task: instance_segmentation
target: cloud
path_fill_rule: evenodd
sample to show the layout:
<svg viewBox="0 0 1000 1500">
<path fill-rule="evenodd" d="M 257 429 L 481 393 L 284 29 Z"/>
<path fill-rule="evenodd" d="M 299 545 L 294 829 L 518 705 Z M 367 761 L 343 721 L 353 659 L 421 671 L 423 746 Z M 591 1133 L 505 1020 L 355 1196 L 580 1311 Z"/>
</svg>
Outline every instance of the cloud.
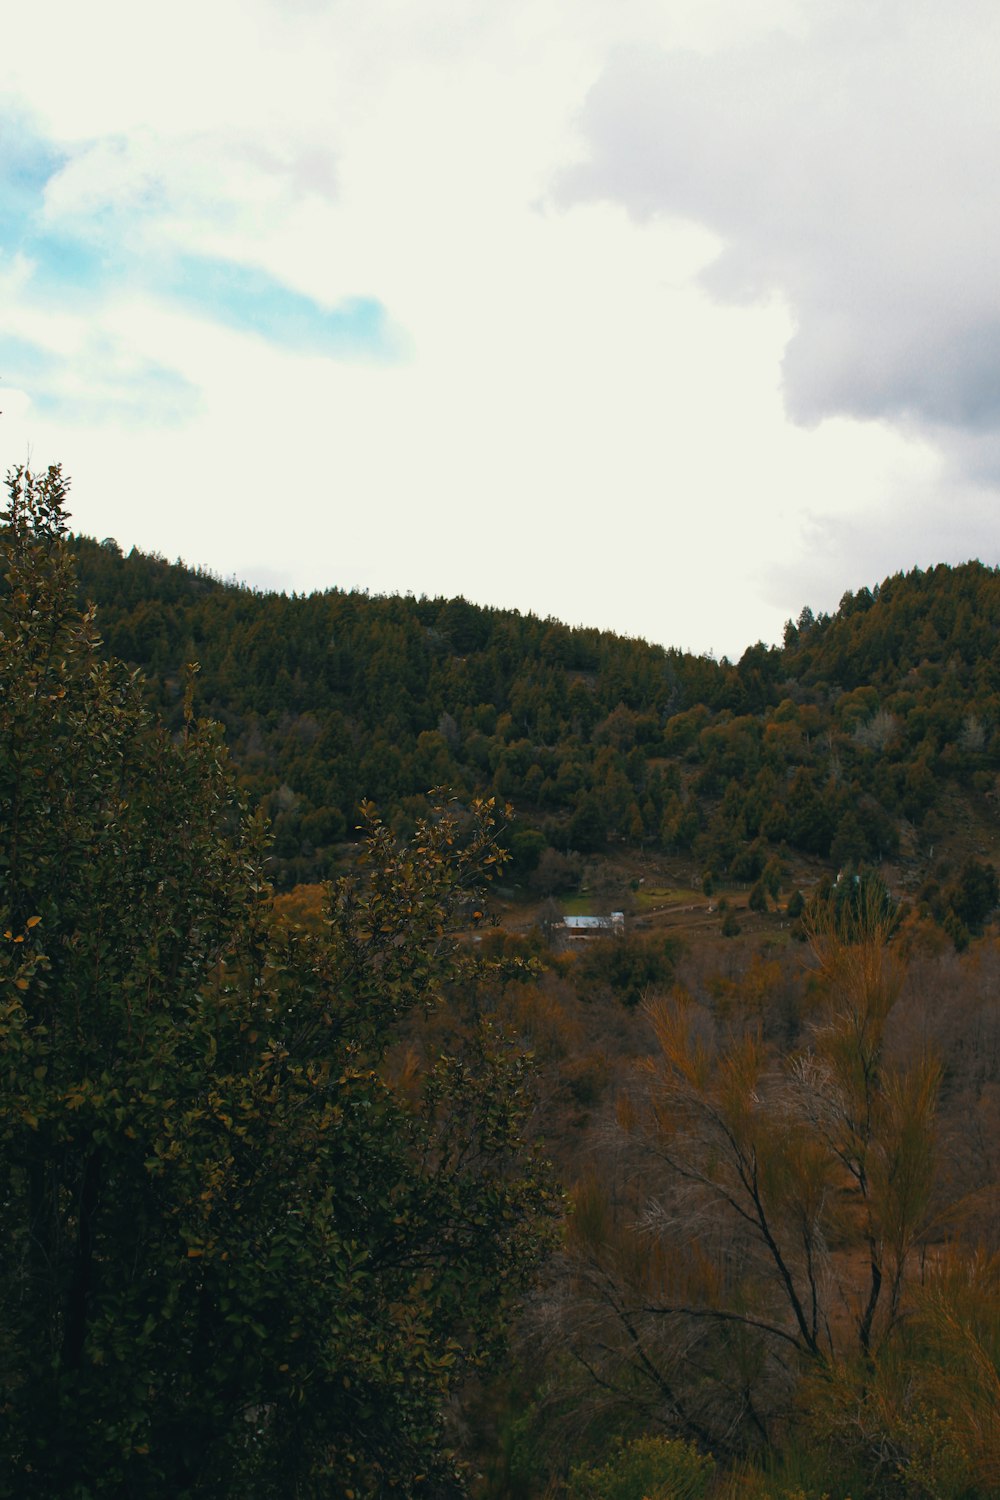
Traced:
<svg viewBox="0 0 1000 1500">
<path fill-rule="evenodd" d="M 198 388 L 176 370 L 142 357 L 122 341 L 91 333 L 69 355 L 19 337 L 0 333 L 0 366 L 5 388 L 28 394 L 33 407 L 45 418 L 78 424 L 111 422 L 127 426 L 153 425 L 168 428 L 193 418 L 202 408 Z"/>
<path fill-rule="evenodd" d="M 315 197 L 332 202 L 337 196 L 337 158 L 328 146 L 283 135 L 270 137 L 258 130 L 233 126 L 159 134 L 145 126 L 72 144 L 42 186 L 42 220 L 50 226 L 72 227 L 74 234 L 94 242 L 132 244 L 157 235 L 188 246 L 208 236 L 259 236 L 303 202 Z"/>
<path fill-rule="evenodd" d="M 3 120 L 0 187 L 6 211 L 0 234 L 0 371 L 8 388 L 25 392 L 37 413 L 60 419 L 168 426 L 190 419 L 202 406 L 192 362 L 181 353 L 176 367 L 121 326 L 121 308 L 140 302 L 261 340 L 274 348 L 337 361 L 393 361 L 405 354 L 408 344 L 380 301 L 373 296 L 311 295 L 253 260 L 260 241 L 246 225 L 331 185 L 331 164 L 326 151 L 267 152 L 251 142 L 162 142 L 141 131 L 61 148 L 40 136 L 23 116 Z M 239 249 L 239 258 L 204 252 L 204 242 Z M 216 190 L 225 181 L 229 196 Z"/>
<path fill-rule="evenodd" d="M 969 514 L 970 487 L 946 482 L 926 415 L 865 422 L 826 413 L 958 412 L 966 461 L 988 476 L 993 443 L 989 338 L 976 355 L 950 302 L 924 293 L 939 284 L 981 311 L 991 200 L 980 193 L 981 225 L 924 209 L 920 174 L 894 197 L 902 222 L 881 266 L 883 199 L 903 168 L 872 167 L 877 122 L 853 117 L 872 95 L 861 74 L 911 69 L 910 51 L 966 59 L 962 0 L 944 16 L 846 0 L 644 0 L 508 0 L 292 0 L 183 0 L 153 19 L 124 0 L 96 0 L 96 10 L 40 0 L 13 13 L 0 70 L 22 116 L 2 138 L 0 181 L 0 335 L 11 341 L 0 352 L 0 442 L 13 459 L 30 446 L 65 460 L 81 528 L 268 583 L 454 593 L 738 655 L 754 637 L 777 638 L 784 618 L 924 557 L 913 535 L 938 509 Z M 929 172 L 941 98 L 963 92 L 947 75 L 934 94 L 929 63 L 909 104 L 921 170 Z M 913 357 L 914 338 L 910 302 L 928 322 L 936 359 Z M 943 140 L 977 138 L 959 109 Z M 584 159 L 560 179 L 564 210 L 552 211 L 553 174 Z M 973 78 L 966 111 L 993 106 Z M 945 173 L 961 198 L 954 150 Z M 909 125 L 893 126 L 902 154 Z"/>
<path fill-rule="evenodd" d="M 974 558 L 990 560 L 996 557 L 996 496 L 974 483 L 944 480 L 939 463 L 927 476 L 913 475 L 907 488 L 905 501 L 848 512 L 815 510 L 801 517 L 801 545 L 793 559 L 773 560 L 764 571 L 767 596 L 794 617 L 800 604 L 832 613 L 845 590 L 878 583 L 894 574 L 914 568 L 929 568 L 943 562 L 956 565 Z"/>
<path fill-rule="evenodd" d="M 1000 287 L 995 268 L 1000 212 L 993 171 L 1000 149 L 1000 98 L 994 85 L 1000 18 L 993 5 L 966 0 L 944 8 L 923 0 L 810 0 L 799 8 L 798 23 L 708 51 L 628 49 L 614 55 L 590 94 L 580 117 L 588 158 L 558 179 L 560 200 L 610 199 L 624 204 L 641 220 L 660 214 L 695 221 L 718 235 L 721 249 L 702 281 L 719 300 L 742 304 L 779 293 L 796 319 L 783 367 L 785 402 L 792 417 L 808 425 L 833 415 L 888 420 L 935 432 L 943 441 L 1000 432 Z"/>
</svg>

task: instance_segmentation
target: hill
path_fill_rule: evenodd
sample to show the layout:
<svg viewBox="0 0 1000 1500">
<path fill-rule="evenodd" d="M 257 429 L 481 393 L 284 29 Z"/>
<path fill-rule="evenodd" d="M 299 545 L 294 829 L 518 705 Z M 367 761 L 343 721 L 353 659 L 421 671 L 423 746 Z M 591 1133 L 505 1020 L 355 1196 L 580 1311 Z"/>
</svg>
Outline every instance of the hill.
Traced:
<svg viewBox="0 0 1000 1500">
<path fill-rule="evenodd" d="M 46 1264 L 93 1263 L 94 1309 L 110 1307 L 121 1226 L 90 1235 L 132 1170 L 143 1208 L 173 1249 L 141 1283 L 156 1298 L 169 1264 L 193 1293 L 195 1349 L 247 1365 L 227 1288 L 294 1287 L 272 1250 L 301 1243 L 299 1187 L 318 1189 L 319 1257 L 302 1262 L 311 1289 L 359 1265 L 385 1281 L 386 1320 L 333 1321 L 334 1423 L 356 1465 L 359 1384 L 369 1417 L 372 1369 L 410 1401 L 433 1265 L 444 1271 L 441 1330 L 477 1286 L 452 1279 L 462 1245 L 518 1248 L 517 1216 L 493 1189 L 535 1190 L 510 1157 L 484 1200 L 463 1180 L 410 1206 L 408 1183 L 379 1173 L 386 1152 L 411 1139 L 423 1171 L 479 1170 L 495 1139 L 505 1153 L 524 1135 L 551 1157 L 573 1206 L 504 1362 L 478 1361 L 455 1339 L 438 1367 L 455 1399 L 447 1438 L 467 1459 L 477 1500 L 535 1497 L 678 1491 L 726 1500 L 990 1493 L 997 1466 L 1000 1045 L 997 933 L 971 940 L 996 905 L 995 574 L 973 565 L 892 579 L 825 619 L 804 610 L 779 649 L 755 645 L 734 665 L 451 600 L 265 597 L 181 567 L 78 539 L 81 592 L 98 600 L 108 645 L 148 671 L 147 690 L 182 732 L 173 745 L 141 707 L 138 684 L 97 660 L 88 618 L 62 631 L 54 594 L 7 580 L 8 819 L 19 879 L 45 880 L 43 901 L 26 888 L 7 928 L 8 1021 L 21 1028 L 29 990 L 41 1049 L 7 1046 L 21 1083 L 7 1123 L 12 1191 L 33 1215 L 35 1168 L 82 1164 L 84 1184 L 44 1193 L 65 1215 L 67 1252 Z M 462 819 L 431 818 L 406 853 L 380 828 L 372 887 L 349 879 L 321 913 L 317 887 L 299 882 L 252 916 L 257 866 L 229 846 L 235 809 L 167 768 L 198 753 L 214 786 L 220 775 L 217 733 L 191 725 L 186 662 L 202 661 L 202 705 L 225 720 L 249 796 L 279 811 L 278 879 L 352 860 L 353 796 L 374 791 L 401 831 L 423 809 L 432 779 L 520 800 L 505 923 L 453 939 L 471 915 L 466 879 L 439 871 L 449 901 L 435 898 L 434 852 L 463 848 Z M 553 892 L 578 909 L 629 903 L 625 935 L 597 943 L 551 944 L 543 920 Z M 219 1122 L 210 1186 L 185 1171 L 176 1208 L 162 1216 L 161 1166 Z M 260 1063 L 262 1198 L 243 1159 L 250 1113 L 230 1059 Z M 171 1303 L 168 1343 L 127 1387 L 159 1419 L 179 1326 Z M 875 872 L 830 881 L 841 860 L 873 859 L 947 930 L 901 915 Z M 287 1382 L 252 1401 L 261 1429 L 246 1448 L 246 1401 L 235 1407 L 235 1452 L 255 1457 Z M 61 1455 L 28 1385 L 14 1387 L 39 1460 Z M 398 1001 L 440 953 L 450 962 L 430 1004 Z M 810 944 L 784 942 L 804 888 L 817 887 Z M 123 1033 L 115 1044 L 83 1034 L 110 996 Z M 44 548 L 69 591 L 74 583 L 48 528 Z M 240 948 L 221 948 L 209 921 L 235 923 Z M 206 805 L 225 853 L 193 832 Z M 69 1366 L 67 1410 L 79 1411 L 80 1361 Z M 384 1364 L 385 1330 L 402 1338 L 401 1364 Z M 307 841 L 309 817 L 336 830 L 327 845 Z M 303 1358 L 296 1323 L 279 1376 Z M 387 1234 L 369 1257 L 353 1224 Z M 513 1064 L 491 1086 L 494 1043 Z M 209 1222 L 234 1245 L 216 1262 Z M 116 1311 L 98 1326 L 116 1333 L 136 1320 Z M 183 1090 L 163 1068 L 180 1045 Z M 289 1173 L 271 1171 L 272 1150 L 291 1151 Z M 70 920 L 42 954 L 35 934 Z M 249 1182 L 256 1239 L 244 1254 Z M 295 1211 L 269 1194 L 293 1183 Z M 125 1452 L 144 1468 L 152 1443 Z M 74 1267 L 70 1296 L 89 1306 Z M 400 1022 L 379 1041 L 380 1012 Z M 207 888 L 222 868 L 238 885 Z M 95 1341 L 96 1382 L 108 1364 Z"/>
<path fill-rule="evenodd" d="M 175 563 L 79 537 L 73 540 L 82 594 L 95 602 L 107 649 L 144 670 L 156 707 L 168 722 L 181 722 L 185 662 L 199 662 L 199 706 L 223 724 L 247 794 L 273 819 L 273 873 L 280 889 L 324 878 L 335 871 L 354 835 L 360 801 L 372 797 L 396 829 L 406 831 L 425 808 L 427 788 L 445 785 L 462 798 L 485 791 L 516 806 L 511 882 L 527 897 L 567 896 L 585 879 L 586 862 L 611 860 L 621 876 L 635 882 L 634 855 L 653 861 L 660 882 L 744 888 L 764 911 L 782 890 L 853 862 L 889 863 L 900 885 L 936 904 L 941 919 L 956 909 L 951 888 L 968 862 L 996 857 L 995 803 L 1000 750 L 1000 575 L 979 563 L 912 571 L 845 595 L 836 614 L 789 621 L 781 648 L 756 643 L 735 664 L 456 599 L 377 597 L 335 590 L 304 596 L 261 594 Z"/>
</svg>

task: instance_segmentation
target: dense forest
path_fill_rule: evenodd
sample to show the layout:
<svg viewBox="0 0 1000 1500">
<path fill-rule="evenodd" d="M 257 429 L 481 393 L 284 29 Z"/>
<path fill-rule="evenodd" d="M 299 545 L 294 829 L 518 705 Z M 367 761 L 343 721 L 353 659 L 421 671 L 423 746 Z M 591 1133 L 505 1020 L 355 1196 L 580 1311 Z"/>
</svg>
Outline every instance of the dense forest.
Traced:
<svg viewBox="0 0 1000 1500">
<path fill-rule="evenodd" d="M 427 789 L 444 786 L 461 798 L 489 794 L 516 806 L 509 879 L 535 895 L 566 895 L 580 882 L 580 857 L 628 846 L 684 857 L 702 880 L 753 887 L 758 908 L 775 898 L 788 855 L 813 857 L 831 868 L 904 858 L 918 892 L 961 943 L 980 926 L 991 884 L 973 847 L 954 870 L 933 857 L 954 823 L 953 795 L 975 821 L 992 820 L 1000 755 L 1000 574 L 978 563 L 911 572 L 844 596 L 836 615 L 815 617 L 808 608 L 786 626 L 783 647 L 750 646 L 736 664 L 454 599 L 383 598 L 332 590 L 306 597 L 262 595 L 163 560 L 77 537 L 73 543 L 83 597 L 96 601 L 101 632 L 111 653 L 143 669 L 156 709 L 174 729 L 180 723 L 185 665 L 197 661 L 199 707 L 223 725 L 245 790 L 272 820 L 272 875 L 280 889 L 325 878 L 338 869 L 345 841 L 355 839 L 361 800 L 374 797 L 390 825 L 403 834 L 427 810 Z"/>
<path fill-rule="evenodd" d="M 66 534 L 64 484 L 58 470 L 11 481 L 0 589 L 0 1039 L 0 1182 L 7 1224 L 0 1295 L 0 1495 L 456 1497 L 478 1500 L 979 1500 L 1000 1492 L 1000 1039 L 995 804 L 1000 753 L 1000 580 L 981 564 L 912 572 L 844 597 L 836 614 L 789 621 L 781 648 L 752 645 L 735 664 L 452 599 L 266 596 L 166 561 Z M 570 943 L 560 912 L 625 904 L 625 935 Z"/>
</svg>

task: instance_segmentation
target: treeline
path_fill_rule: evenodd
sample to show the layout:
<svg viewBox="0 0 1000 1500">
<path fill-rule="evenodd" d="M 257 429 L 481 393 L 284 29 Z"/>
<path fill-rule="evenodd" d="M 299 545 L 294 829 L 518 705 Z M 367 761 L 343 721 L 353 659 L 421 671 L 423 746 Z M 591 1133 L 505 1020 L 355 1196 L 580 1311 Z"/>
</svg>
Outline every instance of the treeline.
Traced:
<svg viewBox="0 0 1000 1500">
<path fill-rule="evenodd" d="M 974 797 L 991 794 L 1000 756 L 1000 576 L 978 562 L 896 575 L 874 589 L 845 594 L 836 615 L 815 617 L 808 608 L 786 627 L 783 647 L 751 646 L 736 664 L 456 599 L 377 597 L 335 590 L 304 596 L 265 595 L 153 557 L 79 537 L 74 542 L 82 594 L 99 604 L 99 626 L 109 651 L 143 668 L 160 714 L 176 727 L 181 717 L 185 662 L 199 662 L 199 708 L 223 723 L 246 791 L 274 822 L 274 879 L 283 888 L 333 873 L 339 845 L 355 836 L 360 801 L 373 795 L 396 830 L 405 833 L 426 808 L 427 788 L 446 785 L 463 797 L 485 792 L 516 803 L 515 877 L 547 895 L 575 879 L 569 851 L 587 855 L 620 840 L 690 855 L 710 878 L 757 882 L 781 846 L 839 864 L 928 852 L 945 829 L 941 798 L 955 785 Z"/>
</svg>

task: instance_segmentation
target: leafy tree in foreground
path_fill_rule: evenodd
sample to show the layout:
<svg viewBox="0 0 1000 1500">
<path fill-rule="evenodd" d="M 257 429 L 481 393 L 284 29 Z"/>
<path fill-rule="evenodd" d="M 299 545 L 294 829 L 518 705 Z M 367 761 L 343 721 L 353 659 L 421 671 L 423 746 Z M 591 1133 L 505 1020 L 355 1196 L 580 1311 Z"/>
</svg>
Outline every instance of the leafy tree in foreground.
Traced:
<svg viewBox="0 0 1000 1500">
<path fill-rule="evenodd" d="M 261 867 L 264 832 L 236 807 L 219 731 L 187 714 L 182 736 L 167 737 L 144 709 L 138 680 L 100 658 L 92 617 L 75 610 L 72 568 L 63 546 L 65 482 L 54 467 L 42 478 L 18 469 L 11 477 L 0 561 L 0 1193 L 0 1494 L 190 1496 L 448 1495 L 461 1486 L 443 1442 L 442 1405 L 465 1371 L 483 1360 L 503 1334 L 505 1316 L 541 1257 L 555 1196 L 521 1139 L 527 1100 L 526 1059 L 501 1034 L 485 1029 L 394 1088 L 385 1058 L 402 1025 L 450 987 L 471 981 L 474 962 L 447 933 L 451 910 L 495 856 L 490 806 L 438 818 L 401 851 L 372 816 L 368 833 L 369 876 L 336 887 L 321 937 L 272 929 Z"/>
</svg>

